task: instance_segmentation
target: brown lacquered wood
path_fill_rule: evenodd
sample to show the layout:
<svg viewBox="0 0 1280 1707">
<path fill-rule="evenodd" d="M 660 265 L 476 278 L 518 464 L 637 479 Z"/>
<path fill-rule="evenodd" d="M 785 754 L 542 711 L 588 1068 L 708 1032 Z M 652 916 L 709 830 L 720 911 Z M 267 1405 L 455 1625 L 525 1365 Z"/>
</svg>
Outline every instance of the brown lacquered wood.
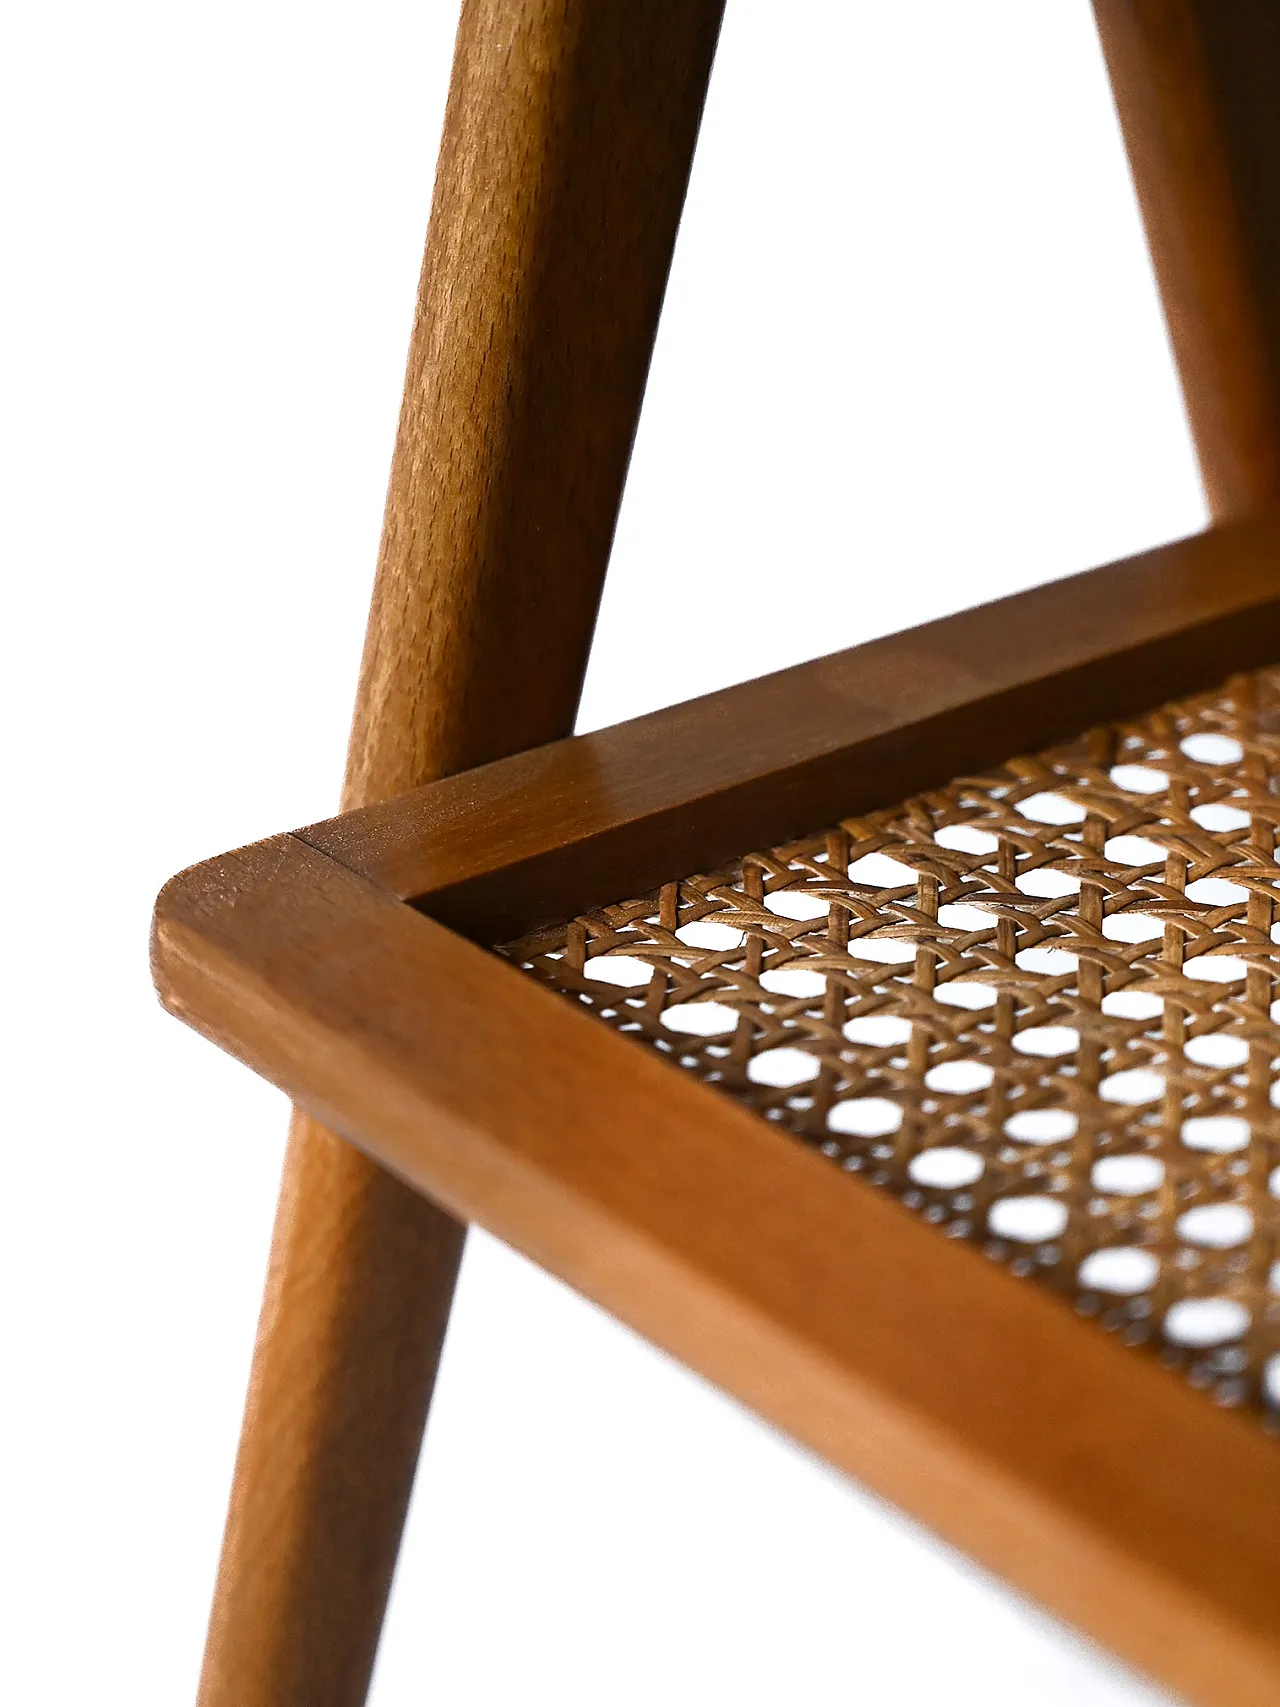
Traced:
<svg viewBox="0 0 1280 1707">
<path fill-rule="evenodd" d="M 344 792 L 346 806 L 361 805 L 571 729 L 719 25 L 723 0 L 613 5 L 607 0 L 466 0 L 462 14 Z M 293 1125 L 201 1689 L 201 1707 L 352 1707 L 364 1700 L 463 1240 L 457 1223 L 300 1113 Z"/>
<path fill-rule="evenodd" d="M 1280 499 L 1280 99 L 1280 10 L 1272 0 L 1094 0 L 1094 7 L 1154 260 L 1210 505 L 1219 520 L 1246 514 Z"/>
<path fill-rule="evenodd" d="M 877 807 L 1015 754 L 1035 750 L 1101 720 L 1125 716 L 1280 657 L 1280 517 L 1268 516 L 1186 540 L 591 734 L 548 745 L 299 832 L 302 838 L 467 935 L 491 942 L 651 887 L 675 874 L 708 869 L 750 848 L 768 846 L 850 813 Z"/>
<path fill-rule="evenodd" d="M 359 1702 L 367 1686 L 462 1249 L 464 1229 L 455 1219 L 298 1110 L 294 1115 L 201 1685 L 201 1703 Z"/>
<path fill-rule="evenodd" d="M 561 736 L 572 727 L 724 0 L 635 0 L 622 8 L 603 0 L 469 0 L 463 16 L 386 514 L 386 523 L 351 745 L 345 804 L 352 805 Z"/>
<path fill-rule="evenodd" d="M 293 837 L 281 837 L 184 874 L 159 899 L 154 944 L 156 978 L 166 1005 L 460 1216 L 478 1220 L 838 1465 L 859 1476 L 1048 1605 L 1204 1707 L 1269 1707 L 1280 1695 L 1280 1455 L 1273 1440 L 1075 1319 L 1061 1303 L 1012 1278 L 789 1138 L 591 1020 L 499 961 Z"/>
<path fill-rule="evenodd" d="M 611 7 L 602 0 L 465 0 L 344 793 L 346 808 L 419 792 L 305 833 L 307 840 L 465 932 L 492 938 L 809 827 L 834 810 L 873 804 L 1280 654 L 1275 524 L 1169 548 L 1091 582 L 1068 583 L 577 742 L 558 741 L 571 727 L 721 11 L 721 0 Z M 1275 1632 L 1256 1590 L 1276 1580 L 1266 1545 L 1242 1578 L 1229 1555 L 1252 1542 L 1246 1501 L 1275 1495 L 1250 1444 L 1224 1514 L 1190 1502 L 1169 1520 L 1153 1482 L 1126 1508 L 1116 1458 L 1080 1474 L 1096 1444 L 1053 1429 L 1045 1448 L 1021 1452 L 964 1384 L 997 1376 L 961 1332 L 950 1409 L 883 1344 L 851 1346 L 792 1297 L 802 1274 L 819 1290 L 848 1279 L 901 1327 L 919 1297 L 945 1306 L 970 1285 L 1007 1353 L 1057 1330 L 960 1271 L 896 1303 L 865 1269 L 875 1253 L 907 1263 L 910 1235 L 867 1207 L 838 1236 L 862 1241 L 856 1274 L 838 1268 L 835 1234 L 804 1268 L 799 1219 L 778 1229 L 720 1176 L 727 1154 L 771 1148 L 758 1179 L 827 1224 L 811 1160 L 654 1080 L 614 1132 L 648 1144 L 692 1203 L 734 1201 L 746 1232 L 787 1262 L 744 1275 L 728 1245 L 711 1252 L 626 1174 L 596 1177 L 578 1145 L 603 1130 L 606 1082 L 620 1064 L 562 1014 L 530 1022 L 522 1075 L 542 1076 L 532 1126 L 501 1142 L 491 1129 L 512 1114 L 487 1016 L 526 1017 L 501 968 L 293 839 L 253 867 L 233 929 L 198 879 L 171 893 L 158 941 L 167 994 L 421 1189 L 487 1222 L 722 1382 L 1128 1653 L 1209 1702 L 1275 1699 Z M 462 1242 L 458 1223 L 300 1113 L 293 1131 L 202 1689 L 202 1707 L 353 1707 L 366 1688 Z M 1095 0 L 1211 502 L 1218 518 L 1249 514 L 1280 497 L 1280 129 L 1275 98 L 1280 19 L 1266 0 Z M 407 1029 L 364 1032 L 376 1000 L 350 967 L 357 918 L 393 988 L 407 965 L 406 1027 L 423 988 L 466 992 L 416 1066 Z M 1212 1424 L 1174 1407 L 1166 1472 L 1206 1478 Z M 1115 1422 L 1121 1404 L 1162 1404 L 1074 1363 L 1061 1355 Z M 661 1126 L 707 1130 L 688 1178 L 655 1140 Z M 582 1086 L 558 1084 L 546 1064 L 583 1061 Z M 1184 1618 L 1196 1639 L 1175 1663 L 1163 1652 Z M 1122 1590 L 1138 1628 L 1116 1630 Z M 289 950 L 265 971 L 266 941 Z"/>
</svg>

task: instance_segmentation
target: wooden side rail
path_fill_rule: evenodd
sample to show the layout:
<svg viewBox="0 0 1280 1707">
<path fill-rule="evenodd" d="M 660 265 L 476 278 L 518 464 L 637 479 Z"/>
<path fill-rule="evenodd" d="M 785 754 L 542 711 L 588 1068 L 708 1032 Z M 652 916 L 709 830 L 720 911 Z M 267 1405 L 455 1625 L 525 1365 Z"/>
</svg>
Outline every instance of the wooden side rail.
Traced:
<svg viewBox="0 0 1280 1707">
<path fill-rule="evenodd" d="M 1203 1707 L 1271 1707 L 1280 1691 L 1280 1534 L 1273 1520 L 1280 1484 L 1276 1441 L 1074 1316 L 1063 1302 L 1012 1276 L 794 1140 L 292 835 L 281 837 L 184 874 L 160 897 L 155 932 L 156 979 L 168 1008 L 276 1083 L 414 1187 L 484 1225 L 811 1447 Z"/>
<path fill-rule="evenodd" d="M 749 847 L 765 847 L 847 812 L 871 808 L 1067 736 L 1095 722 L 1127 715 L 1280 657 L 1280 515 L 1271 515 L 1178 542 L 597 732 L 550 744 L 298 832 L 299 837 L 465 934 L 490 942 L 653 885 L 671 872 L 705 870 Z"/>
</svg>

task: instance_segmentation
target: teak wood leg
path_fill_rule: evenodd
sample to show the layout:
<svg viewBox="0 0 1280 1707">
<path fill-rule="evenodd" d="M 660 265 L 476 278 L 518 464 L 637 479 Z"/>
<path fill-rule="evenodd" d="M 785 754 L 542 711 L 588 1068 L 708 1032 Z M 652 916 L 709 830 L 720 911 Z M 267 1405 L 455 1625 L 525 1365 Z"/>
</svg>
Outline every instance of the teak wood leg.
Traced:
<svg viewBox="0 0 1280 1707">
<path fill-rule="evenodd" d="M 720 22 L 723 0 L 464 0 L 346 778 L 344 806 L 355 807 L 568 733 L 572 725 Z M 200 1707 L 356 1707 L 365 1695 L 462 1246 L 462 1227 L 306 1118 L 293 1126 L 201 1686 Z"/>
<path fill-rule="evenodd" d="M 1096 0 L 1094 8 L 1165 309 L 1211 511 L 1218 522 L 1257 512 L 1280 501 L 1280 210 L 1280 6 L 1267 0 Z"/>
<path fill-rule="evenodd" d="M 299 1112 L 293 1121 L 203 1677 L 202 1702 L 359 1702 L 367 1688 L 465 1235 L 465 1228 Z"/>
</svg>

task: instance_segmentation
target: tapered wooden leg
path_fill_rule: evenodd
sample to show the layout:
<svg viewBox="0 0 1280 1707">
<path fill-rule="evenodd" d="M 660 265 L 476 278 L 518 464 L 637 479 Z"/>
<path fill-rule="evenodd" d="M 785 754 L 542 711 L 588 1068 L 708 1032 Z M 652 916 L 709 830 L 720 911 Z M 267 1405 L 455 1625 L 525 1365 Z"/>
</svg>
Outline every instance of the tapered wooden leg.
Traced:
<svg viewBox="0 0 1280 1707">
<path fill-rule="evenodd" d="M 300 1113 L 292 1127 L 202 1687 L 201 1702 L 358 1702 L 367 1688 L 464 1238 L 464 1228 Z"/>
<path fill-rule="evenodd" d="M 355 806 L 571 732 L 720 21 L 723 0 L 465 0 L 462 15 L 347 771 L 343 806 Z M 201 1686 L 200 1707 L 359 1707 L 367 1687 L 462 1246 L 463 1229 L 306 1118 L 294 1120 Z"/>
<path fill-rule="evenodd" d="M 1094 8 L 1152 253 L 1210 507 L 1217 521 L 1231 519 L 1280 503 L 1280 8 L 1275 0 L 1094 0 Z"/>
</svg>

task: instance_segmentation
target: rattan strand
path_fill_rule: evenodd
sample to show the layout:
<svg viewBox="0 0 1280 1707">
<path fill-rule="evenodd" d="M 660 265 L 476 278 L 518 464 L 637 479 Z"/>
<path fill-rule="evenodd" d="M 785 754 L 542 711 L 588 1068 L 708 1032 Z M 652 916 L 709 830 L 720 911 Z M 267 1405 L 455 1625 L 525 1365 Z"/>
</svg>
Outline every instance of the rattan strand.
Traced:
<svg viewBox="0 0 1280 1707">
<path fill-rule="evenodd" d="M 527 936 L 499 950 L 537 977 L 900 1200 L 947 1236 L 975 1243 L 992 1259 L 1065 1295 L 1080 1314 L 1173 1367 L 1223 1405 L 1254 1407 L 1267 1428 L 1280 1428 L 1280 1084 L 1279 927 L 1280 668 L 1235 679 L 1222 688 L 907 801 Z"/>
</svg>

